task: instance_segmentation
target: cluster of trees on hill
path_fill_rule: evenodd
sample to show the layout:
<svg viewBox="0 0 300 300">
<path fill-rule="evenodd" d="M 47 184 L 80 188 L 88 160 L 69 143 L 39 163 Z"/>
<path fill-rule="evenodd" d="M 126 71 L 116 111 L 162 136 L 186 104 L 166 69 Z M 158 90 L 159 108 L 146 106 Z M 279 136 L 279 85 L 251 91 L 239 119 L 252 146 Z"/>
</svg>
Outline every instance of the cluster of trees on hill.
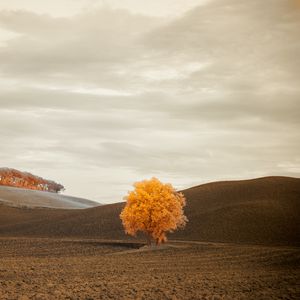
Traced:
<svg viewBox="0 0 300 300">
<path fill-rule="evenodd" d="M 45 191 L 57 193 L 64 190 L 64 186 L 60 184 L 50 180 L 45 179 L 27 172 L 22 172 L 15 169 L 7 168 L 0 168 L 0 185 L 16 187 L 24 188 L 28 189 Z"/>
</svg>

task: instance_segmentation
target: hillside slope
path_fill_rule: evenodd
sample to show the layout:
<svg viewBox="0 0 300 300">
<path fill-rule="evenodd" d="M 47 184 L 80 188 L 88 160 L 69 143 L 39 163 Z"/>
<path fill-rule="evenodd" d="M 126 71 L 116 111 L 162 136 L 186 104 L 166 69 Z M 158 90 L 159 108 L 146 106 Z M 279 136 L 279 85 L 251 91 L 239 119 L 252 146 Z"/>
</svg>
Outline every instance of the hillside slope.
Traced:
<svg viewBox="0 0 300 300">
<path fill-rule="evenodd" d="M 11 187 L 5 186 L 0 186 L 0 204 L 16 207 L 32 207 L 30 208 L 39 207 L 53 208 L 70 209 L 81 209 L 85 208 L 94 207 L 100 205 L 99 203 L 89 200 L 75 197 L 67 196 L 55 193 L 43 191 L 31 190 L 20 188 Z"/>
<path fill-rule="evenodd" d="M 300 245 L 300 179 L 285 177 L 267 177 L 250 180 L 215 182 L 194 187 L 183 191 L 187 199 L 186 214 L 189 220 L 186 229 L 169 235 L 170 239 L 242 243 L 269 244 Z M 0 206 L 0 235 L 13 236 L 21 235 L 34 236 L 49 236 L 95 238 L 124 239 L 129 237 L 124 234 L 119 217 L 124 202 L 81 210 L 73 210 L 25 209 Z"/>
<path fill-rule="evenodd" d="M 198 186 L 185 190 L 184 193 L 189 202 L 186 208 L 186 214 L 190 220 L 185 232 L 177 232 L 175 237 L 184 239 L 186 235 L 191 239 L 197 240 L 201 240 L 254 243 L 265 244 L 273 243 L 294 244 L 300 244 L 300 179 L 284 177 L 268 177 L 250 180 L 217 182 Z"/>
</svg>

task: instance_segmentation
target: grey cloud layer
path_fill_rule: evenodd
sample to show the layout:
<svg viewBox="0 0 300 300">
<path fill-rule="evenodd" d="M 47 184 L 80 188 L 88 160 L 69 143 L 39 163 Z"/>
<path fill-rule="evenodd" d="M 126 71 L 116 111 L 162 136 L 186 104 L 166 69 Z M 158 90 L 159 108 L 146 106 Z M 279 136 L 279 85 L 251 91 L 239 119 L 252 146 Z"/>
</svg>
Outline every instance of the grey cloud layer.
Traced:
<svg viewBox="0 0 300 300">
<path fill-rule="evenodd" d="M 260 1 L 214 0 L 172 21 L 129 13 L 125 10 L 100 9 L 67 18 L 56 18 L 27 11 L 0 11 L 0 27 L 19 34 L 0 48 L 0 132 L 2 147 L 0 161 L 2 165 L 35 171 L 43 176 L 59 174 L 61 181 L 69 184 L 69 193 L 105 201 L 121 201 L 122 189 L 129 186 L 133 180 L 155 175 L 174 182 L 179 187 L 222 178 L 242 178 L 267 175 L 300 175 L 299 99 L 300 95 L 300 9 L 295 6 L 296 2 L 275 0 Z M 75 170 L 82 170 L 87 182 L 80 188 Z M 100 199 L 101 192 L 106 198 Z"/>
</svg>

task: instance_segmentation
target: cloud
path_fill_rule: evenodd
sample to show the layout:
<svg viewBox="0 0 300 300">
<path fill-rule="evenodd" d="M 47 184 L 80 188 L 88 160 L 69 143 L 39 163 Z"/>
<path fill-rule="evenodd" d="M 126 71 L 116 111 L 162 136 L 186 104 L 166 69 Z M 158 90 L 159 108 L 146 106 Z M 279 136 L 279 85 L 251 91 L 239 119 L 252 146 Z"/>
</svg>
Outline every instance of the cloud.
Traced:
<svg viewBox="0 0 300 300">
<path fill-rule="evenodd" d="M 299 78 L 300 62 L 298 55 L 300 48 L 299 35 L 300 11 L 292 9 L 288 2 L 277 0 L 260 2 L 262 1 L 246 1 L 229 0 L 225 1 L 213 1 L 205 6 L 194 9 L 181 18 L 148 34 L 144 42 L 165 57 L 167 63 L 171 61 L 176 57 L 184 61 L 209 62 L 209 67 L 194 73 L 181 84 L 185 87 L 193 85 L 217 88 L 226 88 L 227 84 L 247 83 L 258 85 L 262 83 L 268 87 L 272 84 L 278 88 L 284 85 L 298 89 L 295 79 Z"/>
<path fill-rule="evenodd" d="M 214 0 L 195 8 L 173 20 L 146 16 L 106 7 L 66 17 L 55 17 L 22 10 L 0 12 L 0 24 L 2 28 L 15 34 L 0 47 L 0 133 L 2 146 L 0 161 L 1 165 L 29 171 L 66 184 L 69 193 L 106 202 L 120 201 L 132 181 L 155 175 L 181 188 L 211 180 L 247 178 L 268 175 L 286 175 L 299 176 L 300 148 L 299 124 L 300 116 L 299 102 L 300 54 L 300 10 L 295 9 L 292 1 L 260 1 Z"/>
<path fill-rule="evenodd" d="M 13 77 L 23 80 L 43 80 L 49 83 L 54 82 L 78 84 L 103 84 L 105 89 L 120 83 L 119 69 L 125 64 L 141 58 L 142 53 L 136 40 L 140 34 L 148 31 L 160 23 L 159 19 L 131 14 L 124 10 L 99 9 L 95 11 L 66 18 L 56 18 L 46 15 L 40 15 L 32 12 L 22 11 L 0 11 L 0 23 L 6 30 L 10 30 L 20 35 L 15 38 L 7 41 L 5 46 L 0 48 L 1 72 L 3 77 Z"/>
</svg>

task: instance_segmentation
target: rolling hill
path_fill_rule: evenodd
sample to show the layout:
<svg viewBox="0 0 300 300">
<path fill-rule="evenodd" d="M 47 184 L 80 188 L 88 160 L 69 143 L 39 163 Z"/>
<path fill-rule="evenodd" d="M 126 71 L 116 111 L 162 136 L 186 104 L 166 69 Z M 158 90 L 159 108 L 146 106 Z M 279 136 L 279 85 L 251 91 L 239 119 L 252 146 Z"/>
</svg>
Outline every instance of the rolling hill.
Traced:
<svg viewBox="0 0 300 300">
<path fill-rule="evenodd" d="M 15 207 L 26 207 L 31 208 L 40 207 L 49 208 L 72 209 L 81 209 L 98 206 L 100 204 L 91 200 L 63 195 L 57 193 L 19 188 L 13 187 L 4 186 L 0 186 L 0 204 Z"/>
<path fill-rule="evenodd" d="M 214 182 L 190 188 L 182 191 L 186 197 L 187 203 L 185 211 L 189 221 L 185 229 L 169 235 L 169 239 L 256 244 L 300 245 L 300 179 L 287 177 L 266 177 L 249 180 Z M 79 210 L 23 208 L 10 207 L 4 204 L 0 206 L 0 236 L 30 236 L 53 237 L 69 237 L 115 239 L 131 239 L 123 231 L 119 215 L 125 203 L 118 203 Z"/>
</svg>

